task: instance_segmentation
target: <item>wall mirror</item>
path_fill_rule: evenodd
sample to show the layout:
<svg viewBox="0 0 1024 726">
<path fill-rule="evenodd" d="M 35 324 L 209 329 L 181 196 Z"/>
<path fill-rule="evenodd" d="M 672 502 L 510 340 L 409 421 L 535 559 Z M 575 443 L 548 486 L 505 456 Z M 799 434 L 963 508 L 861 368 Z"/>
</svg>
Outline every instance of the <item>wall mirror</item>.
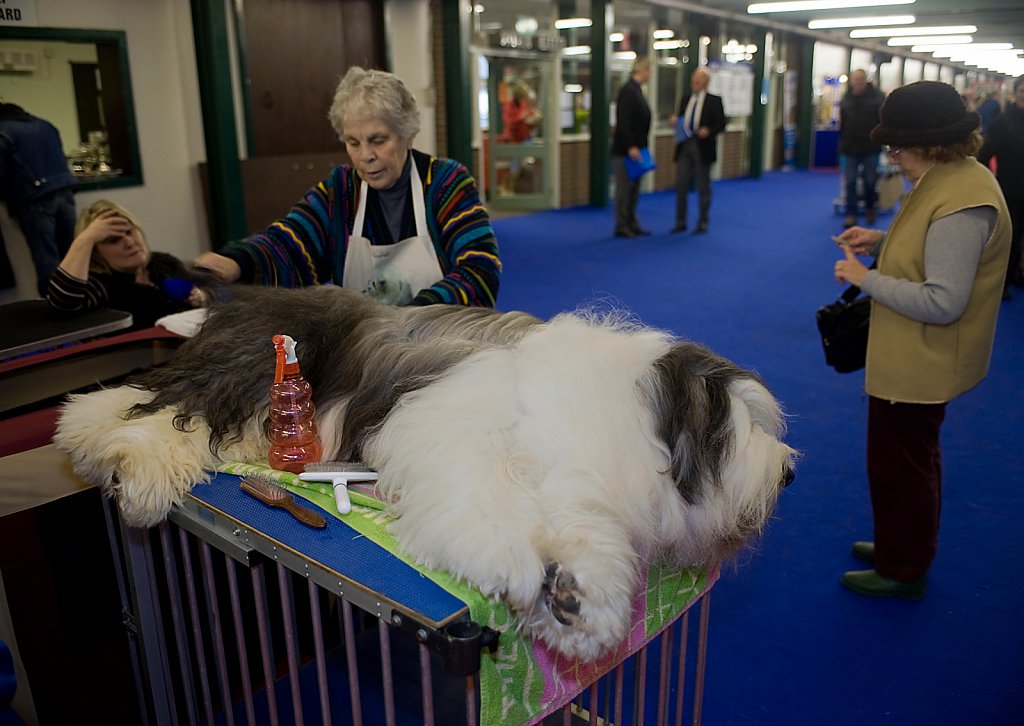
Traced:
<svg viewBox="0 0 1024 726">
<path fill-rule="evenodd" d="M 59 130 L 66 154 L 81 190 L 140 185 L 143 180 L 129 70 L 125 32 L 120 31 L 31 28 L 0 26 L 0 98 L 52 123 Z"/>
</svg>

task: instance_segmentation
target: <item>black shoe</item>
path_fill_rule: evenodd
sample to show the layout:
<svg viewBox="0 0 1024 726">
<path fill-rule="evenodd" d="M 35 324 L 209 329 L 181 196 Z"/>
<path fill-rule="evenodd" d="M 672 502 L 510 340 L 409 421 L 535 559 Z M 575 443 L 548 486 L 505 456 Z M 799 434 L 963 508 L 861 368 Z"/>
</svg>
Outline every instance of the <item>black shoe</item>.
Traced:
<svg viewBox="0 0 1024 726">
<path fill-rule="evenodd" d="M 695 234 L 702 234 L 708 232 L 708 224 L 705 220 L 697 224 L 694 231 Z"/>
<path fill-rule="evenodd" d="M 857 593 L 865 596 L 882 598 L 889 597 L 916 600 L 921 599 L 925 595 L 927 577 L 923 577 L 913 581 L 907 582 L 887 578 L 878 574 L 875 569 L 845 572 L 841 581 L 844 586 Z"/>
<path fill-rule="evenodd" d="M 687 229 L 687 224 L 683 223 L 676 224 L 670 231 L 670 234 L 673 234 L 685 232 Z"/>
<path fill-rule="evenodd" d="M 870 564 L 874 564 L 875 548 L 874 543 L 870 541 L 856 541 L 852 547 L 851 554 L 856 558 Z"/>
<path fill-rule="evenodd" d="M 631 230 L 635 236 L 648 236 L 652 235 L 652 232 L 643 228 L 638 227 Z"/>
<path fill-rule="evenodd" d="M 638 236 L 633 231 L 626 229 L 616 229 L 614 232 L 614 236 L 619 237 L 628 238 L 632 238 Z"/>
</svg>

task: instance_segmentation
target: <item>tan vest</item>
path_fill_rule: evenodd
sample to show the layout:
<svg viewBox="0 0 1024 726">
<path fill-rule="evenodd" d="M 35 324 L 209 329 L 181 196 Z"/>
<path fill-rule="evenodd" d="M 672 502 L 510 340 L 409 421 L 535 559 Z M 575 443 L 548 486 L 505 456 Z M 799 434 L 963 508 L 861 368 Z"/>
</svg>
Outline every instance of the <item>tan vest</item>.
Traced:
<svg viewBox="0 0 1024 726">
<path fill-rule="evenodd" d="M 866 368 L 866 390 L 870 395 L 887 400 L 914 403 L 945 403 L 978 384 L 988 372 L 1010 245 L 1010 220 L 1005 201 L 992 173 L 972 158 L 949 163 L 939 163 L 928 170 L 908 193 L 890 227 L 877 265 L 881 274 L 917 282 L 925 281 L 924 252 L 926 232 L 933 221 L 965 209 L 987 206 L 996 208 L 998 215 L 994 231 L 983 248 L 967 306 L 960 318 L 948 325 L 927 324 L 906 317 L 876 301 L 872 304 Z"/>
</svg>

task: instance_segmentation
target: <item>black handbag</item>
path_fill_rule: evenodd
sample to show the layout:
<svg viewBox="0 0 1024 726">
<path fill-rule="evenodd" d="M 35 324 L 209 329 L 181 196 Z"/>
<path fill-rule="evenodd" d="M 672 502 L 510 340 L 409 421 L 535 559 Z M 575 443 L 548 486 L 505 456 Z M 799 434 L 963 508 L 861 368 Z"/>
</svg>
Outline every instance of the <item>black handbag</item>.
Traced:
<svg viewBox="0 0 1024 726">
<path fill-rule="evenodd" d="M 836 301 L 817 310 L 816 319 L 823 345 L 826 363 L 840 373 L 854 372 L 865 366 L 871 304 L 871 298 L 866 296 L 858 297 L 861 289 L 856 286 L 849 286 Z"/>
</svg>

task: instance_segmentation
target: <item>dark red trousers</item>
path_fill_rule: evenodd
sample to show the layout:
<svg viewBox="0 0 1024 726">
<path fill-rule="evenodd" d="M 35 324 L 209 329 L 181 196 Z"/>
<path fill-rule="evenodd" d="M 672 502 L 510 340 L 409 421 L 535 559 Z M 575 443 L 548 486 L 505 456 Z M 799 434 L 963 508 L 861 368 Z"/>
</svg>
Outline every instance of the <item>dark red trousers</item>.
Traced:
<svg viewBox="0 0 1024 726">
<path fill-rule="evenodd" d="M 926 574 L 936 554 L 941 505 L 941 462 L 940 431 L 947 404 L 919 404 L 897 403 L 869 397 L 867 447 L 867 463 L 874 520 L 875 570 L 882 576 L 901 581 L 917 580 Z"/>
</svg>

